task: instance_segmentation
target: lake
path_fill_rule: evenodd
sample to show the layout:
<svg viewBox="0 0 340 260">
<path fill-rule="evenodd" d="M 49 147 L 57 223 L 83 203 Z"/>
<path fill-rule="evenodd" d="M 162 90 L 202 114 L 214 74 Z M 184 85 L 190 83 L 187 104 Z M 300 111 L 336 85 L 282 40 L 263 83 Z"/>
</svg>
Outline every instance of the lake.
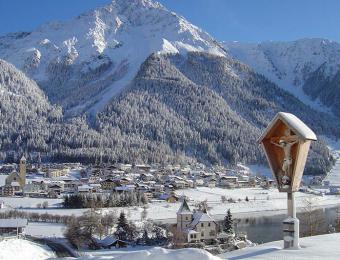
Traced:
<svg viewBox="0 0 340 260">
<path fill-rule="evenodd" d="M 268 216 L 264 216 L 248 217 L 237 219 L 235 219 L 235 231 L 238 233 L 242 232 L 247 234 L 249 240 L 256 243 L 260 244 L 283 239 L 283 234 L 282 227 L 283 229 L 282 221 L 287 217 L 286 214 L 278 214 L 280 215 Z M 310 225 L 307 223 L 319 223 L 314 228 L 318 234 L 323 234 L 328 233 L 330 229 L 329 225 L 335 225 L 336 221 L 340 219 L 340 212 L 339 207 L 328 207 L 326 208 L 318 209 L 315 213 L 311 214 L 302 213 L 298 213 L 297 216 L 300 221 L 300 237 L 306 235 L 306 232 L 308 232 Z"/>
</svg>

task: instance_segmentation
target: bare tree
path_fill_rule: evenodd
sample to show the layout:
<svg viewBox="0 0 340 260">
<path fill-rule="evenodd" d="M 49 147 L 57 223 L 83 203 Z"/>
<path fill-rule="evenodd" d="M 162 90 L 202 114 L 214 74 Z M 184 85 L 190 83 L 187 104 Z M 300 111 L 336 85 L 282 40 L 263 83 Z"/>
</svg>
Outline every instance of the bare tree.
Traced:
<svg viewBox="0 0 340 260">
<path fill-rule="evenodd" d="M 336 219 L 335 226 L 336 232 L 340 232 L 340 207 L 338 207 L 336 211 Z"/>
<path fill-rule="evenodd" d="M 142 222 L 144 220 L 146 220 L 148 213 L 146 205 L 145 207 L 144 205 L 143 210 L 141 213 L 141 218 Z"/>
<path fill-rule="evenodd" d="M 47 208 L 49 204 L 48 205 L 48 201 L 44 201 L 42 204 L 42 208 L 45 209 Z"/>
<path fill-rule="evenodd" d="M 304 200 L 304 204 L 302 212 L 303 213 L 300 221 L 301 221 L 303 229 L 302 231 L 302 235 L 305 236 L 311 236 L 319 234 L 321 230 L 320 229 L 324 222 L 322 211 L 322 210 L 318 208 L 318 203 L 315 197 L 309 197 Z"/>
</svg>

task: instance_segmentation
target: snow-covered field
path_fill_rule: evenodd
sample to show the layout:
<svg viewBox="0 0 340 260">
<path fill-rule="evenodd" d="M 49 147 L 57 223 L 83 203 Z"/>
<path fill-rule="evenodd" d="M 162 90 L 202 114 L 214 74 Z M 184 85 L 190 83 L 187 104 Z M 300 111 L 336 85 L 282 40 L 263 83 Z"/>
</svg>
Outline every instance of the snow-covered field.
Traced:
<svg viewBox="0 0 340 260">
<path fill-rule="evenodd" d="M 51 258 L 55 257 L 55 254 L 47 247 L 37 244 L 31 242 L 26 240 L 13 238 L 11 239 L 7 239 L 0 241 L 0 259 L 3 260 L 39 260 Z"/>
<path fill-rule="evenodd" d="M 49 208 L 53 208 L 60 207 L 60 203 L 62 202 L 62 199 L 58 199 L 40 198 L 20 197 L 0 197 L 0 200 L 4 202 L 7 209 L 14 208 L 18 209 L 23 208 L 21 209 L 30 208 L 37 208 L 37 205 L 42 203 L 46 201 L 48 202 L 48 206 Z"/>
<path fill-rule="evenodd" d="M 257 214 L 277 214 L 281 210 L 286 210 L 287 206 L 285 193 L 279 193 L 275 188 L 267 190 L 260 188 L 251 188 L 229 189 L 217 188 L 199 187 L 195 189 L 185 189 L 175 191 L 179 196 L 184 195 L 190 199 L 189 205 L 194 208 L 201 201 L 207 200 L 210 212 L 217 219 L 222 219 L 228 208 L 230 208 L 235 217 L 247 216 Z M 72 215 L 79 216 L 89 209 L 65 209 L 56 207 L 62 200 L 49 200 L 49 208 L 45 209 L 36 208 L 36 205 L 47 199 L 29 198 L 2 198 L 5 202 L 6 208 L 0 211 L 15 208 L 29 212 L 44 213 L 64 215 Z M 147 207 L 147 218 L 171 223 L 175 221 L 177 211 L 180 206 L 180 202 L 174 203 L 168 203 L 164 201 L 152 201 Z M 297 192 L 296 195 L 297 207 L 304 207 L 304 201 L 308 198 L 313 198 L 318 206 L 322 207 L 340 204 L 340 196 L 333 195 L 321 196 L 314 195 Z M 112 213 L 118 215 L 120 211 L 124 210 L 130 220 L 140 220 L 143 207 L 125 207 L 123 208 L 105 208 L 100 210 L 104 213 Z M 224 195 L 227 199 L 231 198 L 237 202 L 234 203 L 222 203 L 221 198 Z M 248 196 L 249 202 L 245 201 Z"/>
<path fill-rule="evenodd" d="M 329 234 L 325 235 L 302 238 L 300 241 L 301 250 L 282 250 L 283 241 L 278 241 L 264 244 L 259 246 L 247 248 L 240 250 L 234 251 L 220 255 L 218 256 L 222 259 L 228 259 L 232 260 L 241 259 L 259 259 L 263 260 L 272 259 L 279 260 L 283 259 L 306 260 L 314 260 L 312 259 L 318 260 L 322 259 L 333 260 L 340 259 L 340 249 L 339 245 L 340 241 L 340 233 L 333 234 Z"/>
<path fill-rule="evenodd" d="M 64 229 L 65 231 L 65 226 L 64 224 L 50 223 L 42 223 L 30 222 L 25 230 L 25 234 L 37 237 L 63 237 Z"/>
</svg>

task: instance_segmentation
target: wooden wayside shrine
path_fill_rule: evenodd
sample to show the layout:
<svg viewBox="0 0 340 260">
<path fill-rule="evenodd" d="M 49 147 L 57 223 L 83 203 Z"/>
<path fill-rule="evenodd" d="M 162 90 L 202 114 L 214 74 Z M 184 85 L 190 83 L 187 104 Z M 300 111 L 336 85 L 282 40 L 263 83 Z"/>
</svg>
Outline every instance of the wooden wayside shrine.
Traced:
<svg viewBox="0 0 340 260">
<path fill-rule="evenodd" d="M 299 188 L 307 157 L 311 141 L 317 140 L 316 136 L 313 131 L 294 115 L 289 113 L 279 112 L 273 119 L 259 139 L 259 142 L 263 145 L 269 164 L 278 184 L 278 188 L 280 192 L 293 192 L 298 190 Z"/>
<path fill-rule="evenodd" d="M 270 123 L 259 139 L 259 141 L 263 147 L 273 174 L 276 179 L 279 192 L 287 192 L 287 217 L 283 222 L 283 232 L 284 248 L 291 249 L 299 249 L 299 221 L 296 214 L 296 209 L 294 195 L 296 190 L 298 191 L 306 162 L 311 141 L 317 140 L 316 136 L 313 131 L 294 115 L 289 113 L 279 112 Z"/>
</svg>

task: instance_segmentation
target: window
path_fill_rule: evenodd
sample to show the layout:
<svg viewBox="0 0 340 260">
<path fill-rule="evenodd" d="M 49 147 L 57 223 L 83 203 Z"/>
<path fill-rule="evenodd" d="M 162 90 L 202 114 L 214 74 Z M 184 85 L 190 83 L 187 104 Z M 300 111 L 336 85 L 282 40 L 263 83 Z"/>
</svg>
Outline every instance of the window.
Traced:
<svg viewBox="0 0 340 260">
<path fill-rule="evenodd" d="M 204 232 L 201 232 L 201 237 L 204 237 Z"/>
<path fill-rule="evenodd" d="M 204 223 L 201 223 L 201 227 L 204 227 Z"/>
<path fill-rule="evenodd" d="M 188 217 L 186 215 L 185 220 L 188 220 Z"/>
<path fill-rule="evenodd" d="M 194 236 L 192 233 L 190 236 L 191 239 L 195 237 Z"/>
<path fill-rule="evenodd" d="M 195 235 L 197 234 L 192 235 L 194 236 L 194 238 L 198 237 Z"/>
<path fill-rule="evenodd" d="M 208 227 L 212 226 L 211 225 L 210 221 L 208 224 Z"/>
</svg>

